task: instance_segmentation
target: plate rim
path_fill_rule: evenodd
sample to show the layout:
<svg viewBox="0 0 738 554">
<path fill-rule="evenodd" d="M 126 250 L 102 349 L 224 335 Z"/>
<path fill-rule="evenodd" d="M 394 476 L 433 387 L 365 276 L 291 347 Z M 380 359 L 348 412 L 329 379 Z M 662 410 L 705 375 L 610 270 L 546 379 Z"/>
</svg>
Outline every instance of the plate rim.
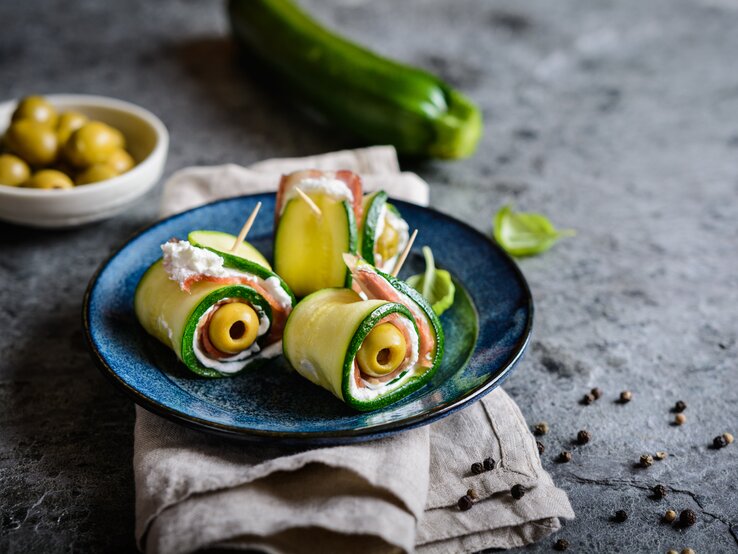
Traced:
<svg viewBox="0 0 738 554">
<path fill-rule="evenodd" d="M 113 384 L 136 404 L 150 412 L 186 427 L 211 434 L 252 442 L 266 442 L 301 445 L 310 444 L 341 444 L 374 440 L 388 435 L 426 425 L 452 414 L 478 400 L 495 389 L 509 376 L 524 354 L 531 340 L 535 312 L 533 299 L 529 284 L 516 262 L 505 250 L 474 227 L 432 207 L 423 206 L 396 199 L 392 201 L 423 209 L 444 220 L 460 226 L 481 237 L 500 253 L 513 270 L 522 286 L 527 312 L 527 323 L 511 354 L 496 377 L 469 391 L 451 403 L 437 405 L 426 411 L 395 421 L 378 424 L 370 428 L 312 432 L 308 431 L 276 431 L 252 429 L 220 423 L 190 415 L 150 398 L 125 382 L 105 360 L 94 341 L 90 324 L 90 299 L 100 276 L 114 259 L 132 242 L 142 235 L 163 224 L 205 207 L 236 200 L 275 196 L 274 191 L 223 198 L 182 211 L 146 225 L 131 234 L 101 262 L 91 277 L 85 291 L 82 307 L 82 322 L 88 350 L 98 368 Z"/>
</svg>

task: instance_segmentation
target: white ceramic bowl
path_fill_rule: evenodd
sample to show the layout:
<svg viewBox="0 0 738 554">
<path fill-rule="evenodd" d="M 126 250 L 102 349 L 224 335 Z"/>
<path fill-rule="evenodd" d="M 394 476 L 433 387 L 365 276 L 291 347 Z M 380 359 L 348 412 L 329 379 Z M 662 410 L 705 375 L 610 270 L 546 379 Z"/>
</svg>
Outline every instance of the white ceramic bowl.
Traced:
<svg viewBox="0 0 738 554">
<path fill-rule="evenodd" d="M 61 94 L 44 96 L 59 110 L 74 110 L 119 129 L 125 137 L 128 150 L 137 163 L 131 170 L 112 179 L 64 190 L 41 190 L 0 185 L 0 220 L 35 227 L 57 228 L 81 225 L 111 217 L 124 210 L 153 187 L 161 178 L 167 155 L 169 139 L 167 130 L 163 123 L 149 111 L 127 102 L 102 96 Z M 0 104 L 0 133 L 5 133 L 18 101 L 13 100 Z"/>
</svg>

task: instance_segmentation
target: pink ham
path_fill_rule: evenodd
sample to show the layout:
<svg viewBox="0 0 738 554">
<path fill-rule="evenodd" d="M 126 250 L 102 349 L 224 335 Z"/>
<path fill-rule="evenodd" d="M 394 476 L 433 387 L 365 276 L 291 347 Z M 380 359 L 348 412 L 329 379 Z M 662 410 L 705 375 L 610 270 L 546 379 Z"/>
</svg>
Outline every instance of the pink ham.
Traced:
<svg viewBox="0 0 738 554">
<path fill-rule="evenodd" d="M 275 230 L 279 220 L 283 207 L 285 197 L 288 191 L 305 179 L 316 179 L 322 177 L 339 180 L 346 184 L 353 196 L 353 203 L 352 205 L 357 223 L 361 221 L 362 209 L 363 188 L 360 176 L 349 170 L 325 171 L 314 169 L 307 169 L 298 171 L 282 176 L 277 193 L 275 211 Z"/>
<path fill-rule="evenodd" d="M 435 338 L 430 323 L 426 317 L 415 313 L 420 311 L 416 305 L 410 305 L 412 301 L 398 291 L 384 278 L 374 271 L 370 265 L 351 255 L 344 255 L 344 259 L 352 272 L 354 290 L 365 293 L 369 299 L 380 299 L 402 304 L 408 307 L 413 314 L 419 335 L 419 358 L 418 363 L 423 367 L 432 367 L 431 354 L 435 348 Z"/>
</svg>

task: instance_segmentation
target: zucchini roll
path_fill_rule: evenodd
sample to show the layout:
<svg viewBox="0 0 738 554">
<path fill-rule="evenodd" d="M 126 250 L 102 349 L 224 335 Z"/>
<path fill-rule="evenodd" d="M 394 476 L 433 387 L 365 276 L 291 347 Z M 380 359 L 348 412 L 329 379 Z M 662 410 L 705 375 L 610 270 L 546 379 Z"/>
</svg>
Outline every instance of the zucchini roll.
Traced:
<svg viewBox="0 0 738 554">
<path fill-rule="evenodd" d="M 360 234 L 359 252 L 363 258 L 379 269 L 387 273 L 391 272 L 398 257 L 404 249 L 409 239 L 409 226 L 401 216 L 397 208 L 388 202 L 388 194 L 384 191 L 378 191 L 365 196 L 363 202 L 363 217 Z"/>
<path fill-rule="evenodd" d="M 210 231 L 195 231 L 188 236 L 188 240 L 172 240 L 162 245 L 163 257 L 149 268 L 139 282 L 134 299 L 135 312 L 139 321 L 147 332 L 171 348 L 188 369 L 201 376 L 216 377 L 231 375 L 242 370 L 255 360 L 280 355 L 282 334 L 295 300 L 288 286 L 273 272 L 261 254 L 247 242 L 241 243 L 234 253 L 227 251 L 236 240 L 236 236 Z"/>
<path fill-rule="evenodd" d="M 346 252 L 356 253 L 357 244 L 357 221 L 361 221 L 362 199 L 362 184 L 359 176 L 349 171 L 302 170 L 282 177 L 277 196 L 275 216 L 274 260 L 275 270 L 287 283 L 299 298 L 324 288 L 350 286 L 351 276 L 342 259 L 342 254 Z M 312 200 L 319 210 L 320 215 L 297 192 L 297 188 Z"/>
<path fill-rule="evenodd" d="M 346 255 L 347 261 L 353 274 L 355 289 L 325 289 L 312 294 L 304 299 L 295 307 L 285 330 L 283 343 L 285 356 L 292 367 L 305 378 L 326 389 L 353 408 L 363 411 L 373 410 L 400 400 L 419 388 L 429 380 L 438 368 L 443 354 L 443 333 L 438 318 L 418 293 L 403 283 L 381 272 L 356 256 Z"/>
</svg>

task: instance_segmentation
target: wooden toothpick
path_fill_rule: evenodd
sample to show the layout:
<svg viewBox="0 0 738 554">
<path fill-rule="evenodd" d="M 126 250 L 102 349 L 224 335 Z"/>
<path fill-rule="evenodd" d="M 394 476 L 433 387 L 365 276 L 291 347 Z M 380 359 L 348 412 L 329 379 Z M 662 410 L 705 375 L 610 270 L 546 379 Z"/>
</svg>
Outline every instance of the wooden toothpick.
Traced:
<svg viewBox="0 0 738 554">
<path fill-rule="evenodd" d="M 397 260 L 392 270 L 391 275 L 397 277 L 406 259 L 415 240 L 418 233 L 418 229 L 415 229 L 409 239 L 407 244 L 402 253 Z"/>
<path fill-rule="evenodd" d="M 299 187 L 295 186 L 294 188 L 297 193 L 307 203 L 310 208 L 318 217 L 322 217 L 322 211 L 312 199 L 303 191 Z"/>
<path fill-rule="evenodd" d="M 258 202 L 243 226 L 230 251 L 233 253 L 235 253 L 239 245 L 244 241 L 252 226 L 262 205 L 262 202 Z"/>
</svg>

